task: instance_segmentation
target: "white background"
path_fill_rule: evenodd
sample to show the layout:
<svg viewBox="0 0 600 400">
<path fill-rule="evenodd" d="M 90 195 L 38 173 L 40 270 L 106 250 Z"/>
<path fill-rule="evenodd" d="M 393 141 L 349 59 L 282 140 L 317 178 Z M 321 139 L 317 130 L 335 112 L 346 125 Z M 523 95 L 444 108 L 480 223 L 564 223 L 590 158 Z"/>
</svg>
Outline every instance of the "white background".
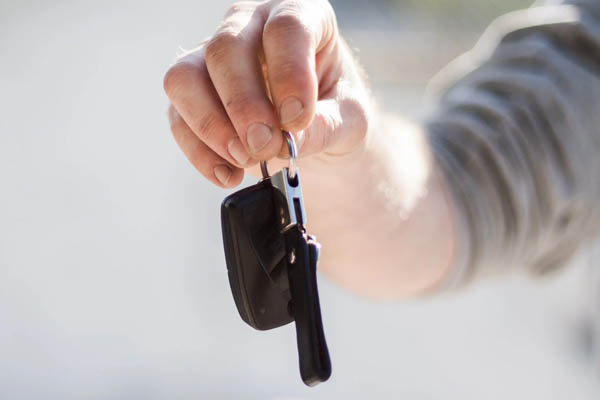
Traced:
<svg viewBox="0 0 600 400">
<path fill-rule="evenodd" d="M 162 78 L 179 45 L 189 48 L 213 31 L 228 4 L 213 1 L 15 2 L 1 1 L 0 6 L 0 399 L 271 399 L 309 398 L 388 399 L 596 399 L 600 394 L 590 346 L 588 255 L 583 254 L 575 265 L 556 275 L 536 282 L 517 276 L 479 285 L 462 293 L 396 303 L 378 303 L 358 298 L 320 277 L 323 317 L 333 363 L 332 380 L 316 388 L 305 388 L 299 378 L 293 325 L 270 332 L 257 332 L 245 325 L 238 316 L 229 289 L 221 244 L 219 205 L 226 192 L 209 185 L 184 159 L 171 137 L 166 119 L 167 100 L 162 91 Z M 377 15 L 354 26 L 351 12 L 341 9 L 340 23 L 366 66 L 384 108 L 418 116 L 423 79 L 473 41 L 410 25 L 390 32 L 378 28 Z"/>
</svg>

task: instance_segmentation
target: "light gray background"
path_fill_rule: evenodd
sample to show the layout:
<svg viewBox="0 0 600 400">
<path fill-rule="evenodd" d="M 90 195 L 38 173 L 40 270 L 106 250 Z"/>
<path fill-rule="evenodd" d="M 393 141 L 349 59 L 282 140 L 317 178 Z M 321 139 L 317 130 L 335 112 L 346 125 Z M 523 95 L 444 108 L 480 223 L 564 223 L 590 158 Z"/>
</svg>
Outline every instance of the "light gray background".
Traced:
<svg viewBox="0 0 600 400">
<path fill-rule="evenodd" d="M 466 292 L 422 300 L 382 304 L 356 297 L 321 277 L 320 286 L 324 321 L 334 367 L 331 381 L 316 388 L 304 388 L 298 376 L 294 326 L 259 333 L 244 325 L 237 314 L 228 285 L 221 245 L 219 207 L 225 192 L 208 184 L 186 161 L 171 138 L 165 115 L 167 101 L 162 91 L 162 77 L 179 45 L 189 48 L 212 32 L 227 7 L 227 2 L 193 1 L 143 2 L 0 1 L 0 399 L 269 399 L 324 398 L 373 399 L 596 399 L 600 394 L 590 346 L 589 253 L 584 252 L 572 267 L 552 277 L 535 282 L 519 276 L 481 284 Z M 384 108 L 414 116 L 422 115 L 421 96 L 424 83 L 440 66 L 475 42 L 474 34 L 487 20 L 441 25 L 405 12 L 388 12 L 384 1 L 371 8 L 367 2 L 336 2 L 342 28 L 358 51 Z"/>
</svg>

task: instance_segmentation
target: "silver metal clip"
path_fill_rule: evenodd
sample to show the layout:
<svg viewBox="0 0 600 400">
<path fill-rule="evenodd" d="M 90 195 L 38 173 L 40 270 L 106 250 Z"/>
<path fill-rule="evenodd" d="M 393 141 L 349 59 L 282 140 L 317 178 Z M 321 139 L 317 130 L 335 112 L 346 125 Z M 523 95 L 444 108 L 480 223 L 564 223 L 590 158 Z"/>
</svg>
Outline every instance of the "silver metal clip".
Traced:
<svg viewBox="0 0 600 400">
<path fill-rule="evenodd" d="M 306 217 L 303 198 L 301 189 L 299 172 L 297 166 L 297 148 L 293 137 L 289 131 L 282 131 L 287 142 L 290 156 L 290 160 L 289 167 L 284 168 L 270 177 L 272 185 L 283 197 L 286 201 L 278 201 L 281 227 L 282 233 L 295 226 L 299 226 L 303 230 L 306 223 Z M 261 161 L 261 170 L 263 175 L 263 179 L 269 178 L 269 175 L 266 161 Z"/>
</svg>

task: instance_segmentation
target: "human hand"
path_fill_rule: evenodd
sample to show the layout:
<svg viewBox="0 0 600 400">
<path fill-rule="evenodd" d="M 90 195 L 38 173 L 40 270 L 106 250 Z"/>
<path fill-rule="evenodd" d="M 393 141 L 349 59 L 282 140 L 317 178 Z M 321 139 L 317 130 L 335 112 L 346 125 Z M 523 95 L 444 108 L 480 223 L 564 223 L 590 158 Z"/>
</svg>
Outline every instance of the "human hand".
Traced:
<svg viewBox="0 0 600 400">
<path fill-rule="evenodd" d="M 246 171 L 259 176 L 258 160 L 269 160 L 269 166 L 275 170 L 286 163 L 287 147 L 280 129 L 292 131 L 298 143 L 304 195 L 310 228 L 327 250 L 321 254 L 320 269 L 346 287 L 372 296 L 389 298 L 420 292 L 436 286 L 452 265 L 454 242 L 451 211 L 444 194 L 441 174 L 436 174 L 427 140 L 419 127 L 399 121 L 395 116 L 379 115 L 374 118 L 369 95 L 356 63 L 339 34 L 333 10 L 325 0 L 272 0 L 237 3 L 230 8 L 214 36 L 180 57 L 164 77 L 164 88 L 171 102 L 169 117 L 175 139 L 192 164 L 214 184 L 229 188 L 239 185 Z"/>
<path fill-rule="evenodd" d="M 322 176 L 323 167 L 340 163 L 362 150 L 367 138 L 370 113 L 369 96 L 354 60 L 339 34 L 333 9 L 326 0 L 272 0 L 259 2 L 239 2 L 231 7 L 213 36 L 179 58 L 164 76 L 164 88 L 171 102 L 169 118 L 173 135 L 190 162 L 210 181 L 223 187 L 235 187 L 242 181 L 245 169 L 258 174 L 257 161 L 285 157 L 288 151 L 280 129 L 291 131 L 295 135 L 305 179 Z"/>
</svg>

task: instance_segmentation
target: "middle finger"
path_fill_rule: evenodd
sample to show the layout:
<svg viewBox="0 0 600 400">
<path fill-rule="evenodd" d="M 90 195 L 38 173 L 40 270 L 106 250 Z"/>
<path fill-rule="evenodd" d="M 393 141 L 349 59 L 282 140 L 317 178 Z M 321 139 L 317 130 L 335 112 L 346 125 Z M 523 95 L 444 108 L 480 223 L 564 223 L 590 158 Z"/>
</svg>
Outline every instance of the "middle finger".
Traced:
<svg viewBox="0 0 600 400">
<path fill-rule="evenodd" d="M 243 144 L 253 157 L 264 160 L 277 156 L 283 141 L 275 108 L 269 99 L 259 59 L 262 39 L 262 28 L 266 17 L 258 9 L 251 12 L 246 11 L 234 12 L 229 15 L 206 48 L 206 65 L 215 88 Z"/>
</svg>

